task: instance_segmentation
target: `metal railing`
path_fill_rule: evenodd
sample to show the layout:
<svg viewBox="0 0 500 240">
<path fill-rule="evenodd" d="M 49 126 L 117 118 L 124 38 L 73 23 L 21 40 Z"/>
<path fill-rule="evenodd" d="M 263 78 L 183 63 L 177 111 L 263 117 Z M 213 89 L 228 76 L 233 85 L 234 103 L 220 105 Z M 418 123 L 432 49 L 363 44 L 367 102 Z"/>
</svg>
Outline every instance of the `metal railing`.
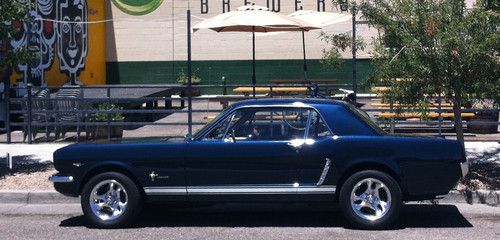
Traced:
<svg viewBox="0 0 500 240">
<path fill-rule="evenodd" d="M 242 87 L 252 87 L 252 85 L 228 84 L 224 79 L 220 85 L 194 85 L 191 92 L 200 90 L 202 92 L 206 89 L 219 89 L 220 95 L 212 95 L 190 96 L 188 86 L 167 84 L 163 85 L 113 85 L 91 86 L 68 86 L 49 88 L 50 94 L 44 97 L 36 96 L 40 89 L 36 89 L 28 85 L 26 88 L 15 88 L 15 91 L 26 92 L 25 97 L 6 99 L 9 103 L 7 116 L 17 121 L 5 121 L 6 142 L 11 143 L 12 139 L 11 135 L 13 129 L 22 129 L 23 139 L 30 143 L 34 142 L 33 134 L 45 129 L 45 141 L 50 141 L 57 140 L 60 134 L 66 131 L 76 133 L 75 141 L 82 141 L 81 134 L 85 132 L 85 140 L 96 139 L 97 131 L 101 133 L 105 128 L 107 139 L 114 139 L 113 128 L 134 128 L 148 126 L 171 126 L 172 135 L 164 134 L 156 137 L 175 139 L 182 139 L 185 134 L 179 134 L 178 128 L 187 128 L 182 133 L 189 133 L 193 126 L 205 125 L 210 119 L 194 119 L 193 114 L 210 114 L 215 115 L 226 107 L 231 102 L 247 99 L 283 97 L 273 92 L 271 88 L 280 87 L 308 87 L 304 84 L 274 84 L 260 85 L 256 87 L 267 87 L 271 89 L 270 94 L 254 96 L 238 94 L 229 94 L 233 88 Z M 417 121 L 408 121 L 394 117 L 383 120 L 375 119 L 378 124 L 393 133 L 409 127 L 415 129 L 425 127 L 434 129 L 427 131 L 425 135 L 433 135 L 442 136 L 444 130 L 454 128 L 454 122 L 443 117 L 425 119 Z M 366 107 L 362 109 L 373 117 L 382 112 L 391 113 L 415 112 L 411 109 L 382 108 Z M 341 98 L 341 94 L 335 94 L 338 88 L 350 88 L 350 84 L 319 84 L 320 89 L 325 92 L 333 93 L 332 98 Z M 500 125 L 498 121 L 462 121 L 463 126 L 485 125 L 494 126 Z M 76 97 L 70 97 L 58 96 L 58 92 L 65 89 L 77 89 L 81 93 Z M 495 109 L 488 110 L 482 109 L 463 109 L 463 113 L 499 112 Z M 212 108 L 200 105 L 199 102 L 219 102 L 220 106 Z M 61 102 L 74 102 L 75 108 L 60 108 Z M 434 111 L 440 114 L 453 111 L 449 109 L 443 109 L 440 104 Z M 377 96 L 367 96 L 359 95 L 358 100 L 365 100 L 369 101 Z M 112 109 L 99 109 L 103 104 L 107 106 L 114 105 L 121 107 Z M 185 101 L 192 101 L 196 106 L 190 108 L 185 106 Z M 117 115 L 126 116 L 122 122 L 112 118 Z M 133 96 L 140 91 L 146 92 L 142 95 Z M 51 140 L 50 136 L 52 131 L 55 135 L 55 139 Z M 166 117 L 174 114 L 184 116 Z M 64 121 L 63 116 L 72 118 Z M 496 136 L 495 141 L 500 140 Z"/>
</svg>

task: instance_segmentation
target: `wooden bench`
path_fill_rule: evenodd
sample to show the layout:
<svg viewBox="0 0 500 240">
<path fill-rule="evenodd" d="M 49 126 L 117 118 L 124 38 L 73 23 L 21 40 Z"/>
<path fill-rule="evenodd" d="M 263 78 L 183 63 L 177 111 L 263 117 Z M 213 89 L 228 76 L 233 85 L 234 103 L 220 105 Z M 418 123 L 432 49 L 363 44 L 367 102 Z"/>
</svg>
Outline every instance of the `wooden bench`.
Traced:
<svg viewBox="0 0 500 240">
<path fill-rule="evenodd" d="M 382 109 L 390 109 L 392 104 L 387 103 L 372 103 L 371 106 L 374 107 Z M 441 106 L 442 109 L 452 109 L 453 107 L 451 103 L 442 103 Z M 403 107 L 401 108 L 406 108 L 410 107 L 409 105 L 394 103 L 392 106 L 394 108 Z M 428 103 L 427 107 L 430 109 L 436 109 L 438 108 L 438 104 L 436 103 Z"/>
<path fill-rule="evenodd" d="M 292 93 L 301 93 L 305 94 L 309 91 L 307 87 L 255 87 L 255 92 L 258 93 L 276 94 L 279 95 L 289 95 Z M 238 87 L 232 90 L 236 93 L 241 93 L 245 95 L 245 96 L 249 96 L 253 91 L 253 87 Z"/>
<path fill-rule="evenodd" d="M 319 83 L 330 84 L 337 82 L 337 80 L 335 79 L 312 79 L 308 80 L 300 79 L 272 79 L 268 82 L 275 84 L 308 84 L 309 82 L 321 84 Z"/>
<path fill-rule="evenodd" d="M 378 117 L 391 118 L 418 118 L 422 117 L 422 113 L 418 112 L 406 112 L 404 113 L 381 113 L 377 115 Z M 431 112 L 427 114 L 427 117 L 432 118 L 437 118 L 439 117 L 439 113 L 435 112 Z M 441 113 L 442 118 L 450 118 L 455 116 L 453 115 L 455 114 L 446 112 L 447 113 Z M 461 113 L 462 118 L 463 117 L 472 117 L 476 115 L 473 113 Z"/>
<path fill-rule="evenodd" d="M 385 86 L 374 86 L 372 87 L 371 88 L 371 89 L 373 92 L 380 93 L 387 91 L 391 89 L 391 87 Z"/>
</svg>

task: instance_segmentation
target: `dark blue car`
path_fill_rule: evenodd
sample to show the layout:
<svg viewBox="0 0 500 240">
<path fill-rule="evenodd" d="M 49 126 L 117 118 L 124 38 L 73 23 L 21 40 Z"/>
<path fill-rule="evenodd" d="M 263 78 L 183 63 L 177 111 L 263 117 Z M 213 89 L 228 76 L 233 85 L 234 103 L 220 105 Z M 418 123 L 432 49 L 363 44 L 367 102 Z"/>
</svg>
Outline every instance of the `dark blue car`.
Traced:
<svg viewBox="0 0 500 240">
<path fill-rule="evenodd" d="M 54 165 L 59 173 L 50 178 L 58 192 L 74 197 L 81 196 L 82 209 L 91 224 L 100 227 L 118 227 L 126 225 L 136 217 L 144 201 L 159 201 L 175 203 L 267 202 L 297 202 L 339 204 L 344 215 L 355 227 L 372 229 L 387 227 L 397 218 L 403 201 L 435 199 L 448 193 L 467 172 L 468 168 L 463 147 L 456 141 L 432 138 L 395 136 L 386 134 L 363 112 L 346 103 L 329 100 L 305 99 L 274 99 L 245 101 L 233 105 L 193 136 L 182 142 L 120 142 L 100 144 L 76 144 L 57 150 L 54 154 Z"/>
</svg>

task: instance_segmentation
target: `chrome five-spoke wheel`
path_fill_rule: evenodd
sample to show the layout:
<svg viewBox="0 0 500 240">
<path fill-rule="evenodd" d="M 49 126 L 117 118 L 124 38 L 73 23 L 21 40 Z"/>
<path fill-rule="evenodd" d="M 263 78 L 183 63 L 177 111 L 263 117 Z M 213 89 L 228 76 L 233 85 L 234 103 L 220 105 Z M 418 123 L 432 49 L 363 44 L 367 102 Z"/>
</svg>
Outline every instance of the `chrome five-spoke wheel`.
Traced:
<svg viewBox="0 0 500 240">
<path fill-rule="evenodd" d="M 389 190 L 385 184 L 379 180 L 372 178 L 367 178 L 358 182 L 352 190 L 351 195 L 351 206 L 356 215 L 364 219 L 372 221 L 382 218 L 387 213 L 391 206 L 391 194 Z"/>
<path fill-rule="evenodd" d="M 90 178 L 83 187 L 81 195 L 81 199 L 82 209 L 86 218 L 89 220 L 90 225 L 105 228 L 113 228 L 125 226 L 132 222 L 140 212 L 143 200 L 137 184 L 130 178 L 124 174 L 116 172 L 105 172 Z"/>
<path fill-rule="evenodd" d="M 89 201 L 90 207 L 94 215 L 104 221 L 108 221 L 113 220 L 119 217 L 123 214 L 127 207 L 128 201 L 128 196 L 126 191 L 122 185 L 115 180 L 104 180 L 96 185 L 92 190 Z"/>
<path fill-rule="evenodd" d="M 353 174 L 347 178 L 341 187 L 339 195 L 339 203 L 343 214 L 354 228 L 371 229 L 379 229 L 386 228 L 392 225 L 398 216 L 401 208 L 402 200 L 402 192 L 398 182 L 390 175 L 384 172 L 376 170 L 363 170 Z"/>
</svg>

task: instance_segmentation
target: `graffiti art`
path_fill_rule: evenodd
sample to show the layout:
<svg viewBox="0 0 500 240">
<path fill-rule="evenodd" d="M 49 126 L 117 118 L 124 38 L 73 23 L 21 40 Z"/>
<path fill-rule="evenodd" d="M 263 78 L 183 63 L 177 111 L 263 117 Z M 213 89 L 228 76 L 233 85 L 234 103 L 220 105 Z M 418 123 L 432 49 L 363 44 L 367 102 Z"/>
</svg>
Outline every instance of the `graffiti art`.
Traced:
<svg viewBox="0 0 500 240">
<path fill-rule="evenodd" d="M 112 0 L 113 4 L 119 9 L 124 12 L 130 15 L 145 15 L 154 11 L 155 10 L 162 4 L 163 0 Z"/>
<path fill-rule="evenodd" d="M 73 83 L 77 81 L 77 77 L 81 71 L 85 68 L 85 59 L 87 55 L 88 47 L 88 27 L 86 23 L 88 18 L 87 15 L 87 2 L 84 0 L 59 0 L 56 13 L 57 25 L 57 46 L 61 72 L 66 72 L 69 76 L 70 83 Z"/>
<path fill-rule="evenodd" d="M 45 72 L 51 68 L 54 60 L 55 31 L 53 22 L 45 20 L 43 19 L 54 19 L 55 15 L 54 4 L 55 0 L 39 0 L 34 4 L 31 5 L 27 16 L 31 18 L 31 22 L 22 24 L 18 23 L 11 23 L 20 30 L 10 43 L 13 48 L 24 47 L 28 47 L 29 50 L 35 52 L 38 56 L 34 61 L 29 64 L 22 64 L 18 66 L 18 71 L 23 74 L 23 80 L 24 84 L 29 82 L 38 85 L 43 85 L 45 82 Z M 17 0 L 23 4 L 27 4 L 32 1 L 27 0 Z"/>
</svg>

